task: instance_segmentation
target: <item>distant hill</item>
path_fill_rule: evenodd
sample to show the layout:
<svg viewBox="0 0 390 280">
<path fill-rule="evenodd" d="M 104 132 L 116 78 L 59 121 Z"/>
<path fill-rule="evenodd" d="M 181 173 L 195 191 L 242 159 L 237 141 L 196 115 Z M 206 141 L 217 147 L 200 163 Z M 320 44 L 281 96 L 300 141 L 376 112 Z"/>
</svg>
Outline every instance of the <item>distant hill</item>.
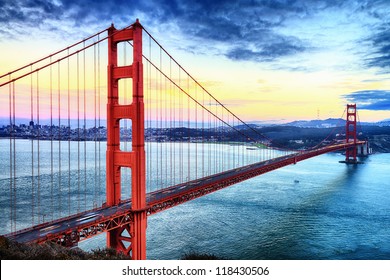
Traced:
<svg viewBox="0 0 390 280">
<path fill-rule="evenodd" d="M 376 123 L 375 124 L 379 126 L 390 126 L 390 119 L 387 119 Z"/>
<path fill-rule="evenodd" d="M 345 124 L 345 120 L 340 118 L 335 119 L 333 118 L 328 118 L 330 119 L 320 120 L 308 120 L 310 121 L 303 120 L 295 121 L 284 124 L 281 125 L 286 126 L 292 126 L 306 128 L 327 128 L 339 126 L 344 126 Z M 387 119 L 382 121 L 376 122 L 359 122 L 359 125 L 366 126 L 390 126 L 390 119 Z"/>
<path fill-rule="evenodd" d="M 245 125 L 240 124 L 233 126 L 237 129 L 245 129 L 249 126 L 255 129 L 263 127 L 278 126 L 291 126 L 305 128 L 328 128 L 338 126 L 342 126 L 345 124 L 345 120 L 338 118 L 330 118 L 323 120 L 301 120 L 285 123 L 281 123 L 280 120 L 270 121 L 250 121 Z M 176 122 L 169 124 L 178 127 L 183 127 L 198 128 L 202 127 L 202 123 L 190 122 Z M 106 119 L 97 120 L 96 120 L 86 119 L 86 127 L 91 128 L 97 125 L 106 127 Z M 390 119 L 385 119 L 378 122 L 360 122 L 359 125 L 390 126 Z M 71 119 L 69 120 L 71 128 L 83 127 L 84 123 L 84 119 L 81 119 L 79 124 L 77 119 Z M 24 118 L 17 118 L 14 124 L 19 125 L 23 124 L 28 125 L 31 120 Z M 0 127 L 7 126 L 10 124 L 10 118 L 0 117 Z M 156 128 L 162 125 L 154 121 L 148 121 L 148 128 Z M 40 119 L 40 125 L 50 125 L 50 119 Z M 68 119 L 61 119 L 60 125 L 68 126 Z M 53 119 L 53 125 L 58 125 L 58 119 Z M 127 126 L 131 129 L 131 121 Z M 208 125 L 206 122 L 205 126 L 207 129 Z M 167 125 L 163 124 L 164 128 Z M 36 120 L 33 121 L 37 124 Z"/>
<path fill-rule="evenodd" d="M 345 124 L 345 120 L 340 118 L 337 119 L 331 118 L 324 120 L 314 120 L 304 121 L 306 120 L 295 121 L 288 123 L 282 125 L 288 126 L 291 126 L 307 128 L 326 128 L 338 126 L 342 126 Z"/>
</svg>

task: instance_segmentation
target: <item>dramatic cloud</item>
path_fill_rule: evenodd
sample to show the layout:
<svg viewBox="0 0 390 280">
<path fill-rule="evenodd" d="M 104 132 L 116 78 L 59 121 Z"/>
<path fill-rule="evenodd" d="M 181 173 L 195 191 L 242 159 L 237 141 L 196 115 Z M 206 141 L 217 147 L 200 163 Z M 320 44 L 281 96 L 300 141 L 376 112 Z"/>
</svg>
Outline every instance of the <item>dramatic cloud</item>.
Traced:
<svg viewBox="0 0 390 280">
<path fill-rule="evenodd" d="M 367 61 L 367 65 L 370 67 L 376 67 L 384 69 L 388 71 L 390 70 L 390 32 L 389 27 L 390 29 L 390 23 L 380 29 L 386 29 L 374 35 L 370 38 L 372 45 L 373 53 Z"/>
<path fill-rule="evenodd" d="M 330 24 L 337 28 L 339 22 L 343 24 L 357 23 L 370 29 L 372 21 L 382 25 L 380 30 L 372 35 L 366 35 L 366 41 L 372 44 L 368 50 L 369 54 L 363 54 L 368 59 L 366 67 L 388 68 L 390 61 L 389 25 L 383 24 L 389 13 L 390 7 L 388 0 L 359 1 L 309 0 L 242 0 L 238 1 L 224 0 L 198 0 L 194 1 L 162 0 L 141 1 L 137 0 L 116 0 L 112 1 L 100 0 L 16 0 L 12 1 L 0 0 L 0 40 L 5 40 L 15 35 L 30 35 L 33 31 L 43 33 L 54 32 L 63 36 L 78 35 L 77 39 L 107 27 L 113 21 L 117 27 L 123 27 L 132 23 L 136 17 L 140 17 L 142 23 L 150 29 L 154 29 L 169 34 L 170 37 L 179 36 L 183 49 L 190 45 L 198 44 L 198 50 L 190 47 L 188 51 L 196 53 L 204 53 L 208 46 L 218 46 L 219 50 L 212 53 L 216 55 L 222 55 L 232 60 L 262 62 L 278 62 L 286 57 L 304 53 L 322 47 L 320 43 L 322 32 L 326 32 Z M 345 18 L 338 18 L 334 14 L 339 11 L 344 11 Z M 313 32 L 313 22 L 318 33 Z"/>
<path fill-rule="evenodd" d="M 48 1 L 38 1 L 0 1 L 0 21 L 2 24 L 2 30 L 6 26 L 12 30 L 13 26 L 16 24 L 23 24 L 27 27 L 42 23 L 46 19 L 58 19 L 62 15 L 64 11 L 62 5 L 58 4 L 57 5 Z"/>
<path fill-rule="evenodd" d="M 203 40 L 207 44 L 218 44 L 222 43 L 226 46 L 224 55 L 230 59 L 235 60 L 264 61 L 272 61 L 281 57 L 304 51 L 303 43 L 298 38 L 277 33 L 276 29 L 284 24 L 285 20 L 290 17 L 297 16 L 306 16 L 307 12 L 306 8 L 295 1 L 197 1 L 196 4 L 191 3 L 176 5 L 171 9 L 175 12 L 174 17 L 183 34 L 198 40 Z"/>
<path fill-rule="evenodd" d="M 228 0 L 210 1 L 136 1 L 120 0 L 114 1 L 92 0 L 79 1 L 73 0 L 54 0 L 50 1 L 36 0 L 0 1 L 0 40 L 3 34 L 29 34 L 31 28 L 37 28 L 41 30 L 63 32 L 70 34 L 82 32 L 91 27 L 102 25 L 102 29 L 112 22 L 120 26 L 122 22 L 134 20 L 137 14 L 144 15 L 146 19 L 141 19 L 145 25 L 161 25 L 174 23 L 181 34 L 185 36 L 184 40 L 192 40 L 203 41 L 205 45 L 215 42 L 226 45 L 226 50 L 222 54 L 231 59 L 238 60 L 271 61 L 284 56 L 304 51 L 303 45 L 298 38 L 278 34 L 275 28 L 283 25 L 289 17 L 307 17 L 309 12 L 305 1 L 232 1 Z"/>
<path fill-rule="evenodd" d="M 363 18 L 367 21 L 364 26 L 367 28 L 367 34 L 357 45 L 357 49 L 365 48 L 363 56 L 365 59 L 365 66 L 371 68 L 371 67 L 380 68 L 382 72 L 388 72 L 390 69 L 390 57 L 389 53 L 390 49 L 390 30 L 389 32 L 390 24 L 390 3 L 386 0 L 377 0 L 373 1 L 362 2 L 359 12 L 364 12 L 367 17 Z"/>
<path fill-rule="evenodd" d="M 49 1 L 39 0 L 22 0 L 8 1 L 0 0 L 0 40 L 17 38 L 30 35 L 41 36 L 54 36 L 48 32 L 55 32 L 58 37 L 60 33 L 64 36 L 78 34 L 77 40 L 82 36 L 91 34 L 91 28 L 95 32 L 107 27 L 115 19 L 121 23 L 126 19 L 133 18 L 134 8 L 137 1 L 115 1 L 89 0 L 82 1 L 70 0 L 53 0 Z M 131 24 L 130 20 L 127 25 Z"/>
<path fill-rule="evenodd" d="M 390 110 L 390 90 L 367 90 L 363 91 L 358 91 L 342 96 L 350 102 L 356 103 L 359 109 L 372 110 Z"/>
<path fill-rule="evenodd" d="M 261 62 L 264 61 L 268 62 L 273 61 L 277 58 L 296 54 L 305 50 L 304 45 L 300 41 L 295 38 L 284 37 L 280 36 L 273 36 L 273 40 L 270 40 L 266 42 L 256 42 L 254 50 L 249 49 L 244 46 L 237 46 L 230 50 L 226 55 L 229 58 L 233 60 L 246 60 L 257 61 Z"/>
<path fill-rule="evenodd" d="M 153 6 L 149 7 L 150 13 L 159 14 L 161 23 L 169 21 L 174 21 L 186 40 L 191 39 L 203 45 L 223 45 L 223 51 L 217 55 L 223 55 L 232 60 L 262 62 L 279 62 L 289 56 L 305 53 L 309 53 L 314 50 L 321 51 L 329 45 L 336 48 L 343 48 L 355 51 L 359 48 L 358 42 L 354 41 L 353 34 L 357 36 L 369 36 L 360 33 L 364 31 L 353 29 L 363 27 L 372 34 L 372 28 L 388 17 L 390 6 L 387 0 L 360 1 L 308 0 L 257 0 L 244 0 L 240 1 L 222 0 L 212 1 L 204 0 L 196 1 L 156 1 Z M 377 38 L 370 38 L 376 44 L 368 49 L 368 53 L 379 52 L 370 62 L 369 68 L 375 63 L 381 67 L 388 64 L 389 57 L 384 56 L 389 41 L 382 41 L 380 48 L 377 40 L 386 40 L 381 33 Z M 348 34 L 343 34 L 343 30 L 347 27 Z M 350 43 L 345 37 L 352 38 Z M 362 55 L 367 57 L 367 52 Z M 300 69 L 303 67 L 294 65 Z"/>
</svg>

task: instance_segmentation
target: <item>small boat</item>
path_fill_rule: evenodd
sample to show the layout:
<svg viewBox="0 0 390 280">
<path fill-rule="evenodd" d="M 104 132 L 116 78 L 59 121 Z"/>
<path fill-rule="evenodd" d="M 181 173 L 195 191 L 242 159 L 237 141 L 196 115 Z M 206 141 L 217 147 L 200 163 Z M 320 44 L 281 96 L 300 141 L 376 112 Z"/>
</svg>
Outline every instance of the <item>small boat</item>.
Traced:
<svg viewBox="0 0 390 280">
<path fill-rule="evenodd" d="M 294 183 L 299 183 L 301 181 L 297 180 L 294 180 Z"/>
</svg>

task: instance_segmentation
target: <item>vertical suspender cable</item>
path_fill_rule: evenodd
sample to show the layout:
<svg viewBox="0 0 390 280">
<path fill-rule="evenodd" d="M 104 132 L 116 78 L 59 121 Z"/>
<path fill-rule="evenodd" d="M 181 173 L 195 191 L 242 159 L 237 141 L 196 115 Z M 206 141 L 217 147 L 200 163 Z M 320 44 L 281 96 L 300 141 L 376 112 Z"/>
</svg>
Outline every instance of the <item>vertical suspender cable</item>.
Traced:
<svg viewBox="0 0 390 280">
<path fill-rule="evenodd" d="M 229 152 L 228 157 L 228 168 L 231 169 L 235 166 L 233 165 L 234 161 L 234 144 L 233 142 L 232 151 L 233 152 Z M 234 127 L 233 123 L 234 119 L 234 117 L 233 116 L 231 121 L 230 118 L 230 114 L 228 114 L 228 121 L 230 126 Z M 231 134 L 232 130 L 229 129 L 229 138 L 232 143 L 233 141 Z"/>
<path fill-rule="evenodd" d="M 236 146 L 237 144 L 235 139 L 234 143 L 235 142 L 233 146 L 232 161 L 232 168 L 235 168 L 235 164 L 236 160 L 235 155 L 236 157 Z M 235 119 L 233 115 L 232 125 L 233 129 L 235 126 Z M 234 132 L 231 133 L 234 135 L 233 133 L 236 133 Z"/>
<path fill-rule="evenodd" d="M 213 112 L 213 114 L 211 115 L 211 119 L 210 126 L 211 124 L 210 136 L 211 134 L 210 139 L 212 136 L 212 145 L 211 162 L 210 160 L 211 166 L 211 174 L 215 173 L 215 160 L 216 154 L 215 156 L 216 151 L 215 140 L 215 112 Z M 216 110 L 215 109 L 215 107 L 213 103 L 213 100 L 210 99 L 210 111 Z"/>
<path fill-rule="evenodd" d="M 161 89 L 161 75 L 159 75 L 158 69 L 154 69 L 156 70 L 156 87 L 155 85 L 156 91 L 156 116 L 155 114 L 156 121 L 156 125 L 155 123 L 157 134 L 157 144 L 156 142 L 157 151 L 156 155 L 157 161 L 157 165 L 156 167 L 158 172 L 157 173 L 157 185 L 160 190 L 161 188 L 161 171 L 162 173 L 161 166 L 161 160 L 162 160 L 160 156 L 160 140 L 161 132 L 160 127 L 161 121 L 159 113 L 161 108 L 160 109 Z M 160 70 L 161 68 L 161 50 L 160 48 L 159 62 Z"/>
<path fill-rule="evenodd" d="M 233 169 L 234 167 L 234 153 L 235 147 L 234 149 L 235 145 L 234 140 L 232 137 L 233 132 L 232 129 L 229 133 L 230 138 L 233 143 L 231 147 L 231 156 L 229 158 L 230 160 L 228 161 L 232 163 L 229 166 L 230 169 Z M 233 116 L 231 122 L 232 127 L 234 127 L 234 118 Z"/>
<path fill-rule="evenodd" d="M 162 134 L 162 121 L 163 123 L 162 117 L 162 113 L 163 109 L 162 102 L 163 95 L 162 80 L 163 77 L 160 73 L 159 75 L 160 79 L 158 80 L 160 81 L 159 88 L 159 114 L 157 117 L 159 120 L 159 135 L 160 135 L 158 144 L 160 147 L 159 152 L 160 150 L 160 154 L 157 155 L 160 161 L 160 166 L 158 167 L 160 170 L 160 188 L 163 188 L 163 169 L 162 146 L 162 138 L 161 140 Z M 160 47 L 160 70 L 162 70 L 162 51 Z"/>
<path fill-rule="evenodd" d="M 13 212 L 13 230 L 16 231 L 16 163 L 17 165 L 16 158 L 16 136 L 17 135 L 13 134 L 13 177 L 14 175 L 13 181 L 13 185 L 12 198 L 14 207 Z M 15 118 L 16 113 L 15 88 L 15 82 L 12 83 L 13 97 L 13 128 L 12 130 L 13 132 L 16 124 L 16 120 Z"/>
<path fill-rule="evenodd" d="M 168 123 L 168 85 L 167 87 L 168 82 L 166 78 L 164 78 L 164 99 L 165 103 L 164 108 L 164 123 L 165 133 L 167 133 Z M 164 145 L 165 149 L 165 185 L 168 186 L 169 186 L 168 174 L 169 165 L 168 167 L 168 144 L 166 140 Z"/>
<path fill-rule="evenodd" d="M 96 78 L 97 80 L 96 73 L 97 73 L 96 68 L 96 45 L 94 45 L 94 50 L 93 48 L 94 54 L 93 62 L 94 72 L 93 80 L 94 86 L 94 179 L 93 200 L 93 208 L 97 208 L 97 191 L 98 185 L 97 187 L 98 182 L 98 178 L 97 165 L 98 167 L 97 160 L 97 107 L 96 109 L 97 103 L 97 89 Z"/>
<path fill-rule="evenodd" d="M 67 122 L 68 128 L 68 177 L 68 215 L 70 215 L 70 209 L 71 209 L 70 205 L 71 181 L 71 139 L 72 135 L 71 134 L 70 113 L 70 63 L 69 58 L 68 56 L 67 62 L 67 74 L 68 78 L 67 83 L 67 96 L 68 100 L 67 101 L 67 110 L 68 124 Z M 68 50 L 68 54 L 69 56 L 69 48 Z"/>
<path fill-rule="evenodd" d="M 174 130 L 172 121 L 173 116 L 172 112 L 174 109 L 174 105 L 172 97 L 173 95 L 172 84 L 170 81 L 169 86 L 169 104 L 170 102 L 169 109 L 169 116 L 170 114 L 169 121 L 170 141 L 170 185 L 174 185 L 175 181 L 174 179 L 174 175 L 173 175 L 175 170 L 173 164 L 173 158 L 172 151 L 174 146 L 173 143 L 174 140 L 172 131 Z M 169 58 L 169 75 L 171 81 L 172 79 L 172 60 L 173 59 Z"/>
<path fill-rule="evenodd" d="M 148 92 L 149 66 L 146 59 L 144 58 L 143 57 L 144 73 L 144 83 L 145 89 L 144 93 L 145 113 L 145 121 L 144 119 L 145 125 L 145 154 L 146 158 L 145 161 L 146 175 L 145 173 L 146 179 L 146 189 L 148 193 L 150 189 L 149 186 L 150 186 L 149 181 L 149 154 L 150 156 L 149 149 L 148 137 L 149 133 L 149 106 L 148 102 L 149 96 Z M 147 44 L 144 44 L 145 48 L 146 48 Z M 148 51 L 143 52 L 148 54 Z"/>
<path fill-rule="evenodd" d="M 58 133 L 58 193 L 57 197 L 58 203 L 57 201 L 59 215 L 61 216 L 61 209 L 62 211 L 61 204 L 62 201 L 61 196 L 62 174 L 61 161 L 62 150 L 61 145 L 62 140 L 61 137 L 62 137 L 61 132 L 61 87 L 60 62 L 58 62 L 58 128 L 59 126 Z"/>
<path fill-rule="evenodd" d="M 77 212 L 80 212 L 80 194 L 81 196 L 80 189 L 81 186 L 80 181 L 80 91 L 79 70 L 79 53 L 77 53 L 77 72 L 76 70 L 77 76 L 76 78 L 77 82 L 77 167 L 78 165 L 77 174 Z"/>
<path fill-rule="evenodd" d="M 178 98 L 176 94 L 176 87 L 173 87 L 173 114 L 173 125 L 174 139 L 173 160 L 174 166 L 173 170 L 174 174 L 174 184 L 176 184 L 180 177 L 179 173 L 177 171 L 179 170 L 180 172 L 180 168 L 177 168 L 178 160 L 177 155 L 179 144 L 180 139 L 178 139 L 178 128 L 177 130 L 178 124 L 177 117 L 179 113 Z"/>
<path fill-rule="evenodd" d="M 13 169 L 12 164 L 13 160 L 12 145 L 13 127 L 12 122 L 12 97 L 11 82 L 9 85 L 9 94 L 8 98 L 9 112 L 9 128 L 10 132 L 9 143 L 9 195 L 11 199 L 10 200 L 10 220 L 11 222 L 10 227 L 10 231 L 13 232 L 13 209 L 14 209 L 12 197 L 13 185 Z M 8 78 L 11 80 L 11 77 Z"/>
<path fill-rule="evenodd" d="M 180 137 L 180 147 L 179 151 L 180 161 L 180 182 L 183 182 L 183 175 L 184 171 L 183 167 L 183 135 L 181 132 Z M 182 131 L 183 131 L 183 121 L 182 123 L 183 117 L 183 96 L 181 92 L 179 92 L 179 126 Z M 181 70 L 179 67 L 179 86 L 181 87 Z"/>
<path fill-rule="evenodd" d="M 190 144 L 191 140 L 190 129 L 190 99 L 191 98 L 187 97 L 187 127 L 188 131 L 187 150 L 187 158 L 188 170 L 187 181 L 191 181 L 191 160 L 192 160 L 190 156 Z M 187 74 L 187 90 L 188 94 L 190 93 L 189 84 L 189 78 Z"/>
<path fill-rule="evenodd" d="M 173 182 L 172 185 L 176 184 L 176 176 L 177 172 L 176 165 L 176 149 L 177 145 L 176 136 L 176 100 L 175 87 L 171 84 L 170 88 L 171 94 L 171 126 L 170 124 L 172 136 L 171 153 L 171 171 L 173 174 L 172 178 Z M 170 77 L 171 81 L 173 79 L 172 60 L 171 58 L 170 60 Z"/>
<path fill-rule="evenodd" d="M 155 83 L 154 87 L 155 93 L 155 110 L 154 115 L 155 121 L 155 125 L 154 125 L 157 132 L 157 136 L 159 135 L 158 128 L 159 127 L 158 120 L 158 107 L 159 103 L 158 100 L 159 96 L 158 77 L 158 72 L 156 68 L 154 73 L 155 79 Z M 159 158 L 159 148 L 158 141 L 154 140 L 156 141 L 155 146 L 156 144 L 156 154 L 154 154 L 154 155 L 156 159 L 156 166 L 155 164 L 156 172 L 156 185 L 157 189 L 159 189 L 160 183 L 159 179 L 160 179 Z"/>
<path fill-rule="evenodd" d="M 165 187 L 164 186 L 163 173 L 164 175 L 163 164 L 163 143 L 162 139 L 163 131 L 163 120 L 164 122 L 162 115 L 163 117 L 163 97 L 164 99 L 163 90 L 163 78 L 162 74 L 159 74 L 160 78 L 160 94 L 159 98 L 160 108 L 160 113 L 159 117 L 160 123 L 160 134 L 161 136 L 159 140 L 160 150 L 160 156 L 159 154 L 160 160 L 160 167 L 161 171 L 160 174 L 161 178 L 160 180 L 161 184 L 161 188 Z M 162 52 L 160 47 L 160 70 L 162 70 L 162 64 L 163 66 L 162 57 Z"/>
<path fill-rule="evenodd" d="M 224 122 L 226 122 L 224 118 L 224 109 L 222 106 L 221 110 L 222 112 L 221 129 L 221 142 L 222 146 L 220 147 L 222 160 L 221 169 L 221 171 L 224 171 L 225 169 L 225 151 L 228 150 L 224 148 L 226 144 L 224 135 L 226 130 L 224 127 L 225 126 Z"/>
<path fill-rule="evenodd" d="M 33 135 L 31 142 L 31 194 L 31 211 L 32 225 L 34 225 L 35 209 L 34 210 L 35 202 L 35 180 L 34 175 L 35 177 L 34 170 L 34 141 L 35 135 Z M 32 134 L 35 134 L 35 126 L 33 121 L 34 119 L 34 104 L 33 83 L 33 76 L 31 73 L 30 78 L 30 110 L 31 114 L 30 129 Z M 31 72 L 32 70 L 32 65 L 30 70 Z"/>
<path fill-rule="evenodd" d="M 41 208 L 41 195 L 40 190 L 41 192 L 40 172 L 40 129 L 41 131 L 40 124 L 40 104 L 39 100 L 40 96 L 39 81 L 39 70 L 37 73 L 37 124 L 37 152 L 37 204 L 38 220 L 38 224 L 40 221 L 41 211 L 40 206 Z"/>
<path fill-rule="evenodd" d="M 216 116 L 218 116 L 218 106 L 219 105 L 215 104 L 215 108 L 214 125 L 214 133 L 215 137 L 214 141 L 215 145 L 214 144 L 215 148 L 214 165 L 214 172 L 217 173 L 218 171 L 218 163 L 220 162 L 218 158 L 219 154 L 218 149 L 218 121 L 219 121 Z"/>
<path fill-rule="evenodd" d="M 50 83 L 50 171 L 51 169 L 50 178 L 50 208 L 51 220 L 53 220 L 53 215 L 54 211 L 53 206 L 53 196 L 54 182 L 53 169 L 54 165 L 53 152 L 53 88 L 52 69 L 52 65 L 50 65 L 50 79 L 49 77 Z M 51 63 L 52 59 L 50 56 L 50 61 Z"/>
<path fill-rule="evenodd" d="M 221 106 L 220 110 L 221 108 L 220 116 L 218 122 L 218 126 L 217 131 L 218 129 L 218 133 L 217 135 L 219 136 L 217 140 L 218 144 L 218 153 L 219 155 L 218 162 L 217 166 L 219 167 L 218 170 L 220 173 L 223 167 L 223 151 L 221 148 L 223 144 L 222 141 L 222 127 L 223 121 L 222 123 L 223 117 L 223 109 Z"/>
<path fill-rule="evenodd" d="M 14 198 L 15 180 L 15 153 L 14 148 L 15 150 L 14 118 L 15 114 L 14 109 L 14 91 L 15 93 L 14 86 L 14 82 L 9 84 L 9 128 L 10 130 L 9 147 L 10 179 L 9 178 L 10 184 L 9 190 L 10 192 L 10 231 L 13 232 L 16 230 L 15 225 L 16 224 L 15 213 L 16 207 Z"/>
<path fill-rule="evenodd" d="M 219 136 L 217 140 L 218 140 L 218 152 L 219 156 L 218 163 L 218 168 L 219 166 L 218 172 L 221 172 L 223 165 L 223 151 L 221 148 L 223 144 L 222 141 L 222 127 L 223 121 L 222 123 L 223 117 L 223 109 L 221 106 L 220 118 L 218 121 L 218 134 L 216 135 L 220 135 Z"/>
<path fill-rule="evenodd" d="M 88 209 L 87 208 L 87 169 L 86 165 L 87 151 L 87 145 L 86 147 L 87 141 L 87 136 L 86 131 L 87 133 L 86 114 L 86 54 L 86 50 L 84 50 L 83 53 L 83 131 L 84 161 L 84 210 Z M 85 41 L 83 44 L 83 48 L 85 48 Z"/>
<path fill-rule="evenodd" d="M 216 148 L 217 150 L 216 143 L 216 116 L 215 118 L 216 113 L 214 111 L 212 118 L 212 124 L 213 146 L 213 153 L 212 160 L 213 158 L 212 165 L 212 173 L 216 174 L 216 160 L 217 162 L 216 155 Z M 212 109 L 213 107 L 216 111 L 216 104 L 212 104 L 211 107 Z"/>
<path fill-rule="evenodd" d="M 208 125 L 207 138 L 209 143 L 208 146 L 208 162 L 207 167 L 208 165 L 208 170 L 207 175 L 210 175 L 211 169 L 211 154 L 212 150 L 211 139 L 211 114 L 207 114 L 208 116 Z M 211 98 L 209 95 L 208 101 L 208 105 L 210 108 L 210 112 L 211 110 Z"/>
<path fill-rule="evenodd" d="M 205 140 L 205 134 L 204 132 L 205 128 L 204 123 L 205 121 L 204 116 L 205 110 L 202 110 L 202 177 L 206 176 L 205 175 L 204 173 L 205 167 L 205 163 L 204 159 L 205 155 L 205 148 L 204 144 Z M 205 96 L 203 89 L 202 92 L 202 104 L 204 108 L 206 104 L 204 102 L 204 94 Z"/>
<path fill-rule="evenodd" d="M 100 93 L 101 95 L 100 86 L 101 86 L 100 81 L 100 42 L 97 47 L 97 85 L 98 105 L 98 155 L 98 174 L 99 172 L 98 179 L 98 187 L 99 207 L 101 203 L 100 197 L 101 193 L 101 182 L 105 180 L 101 179 L 101 132 L 101 98 Z M 98 41 L 100 41 L 100 35 L 98 35 Z"/>
<path fill-rule="evenodd" d="M 195 144 L 195 160 L 196 158 L 195 165 L 195 179 L 198 179 L 198 143 L 197 139 L 196 139 Z M 198 105 L 199 104 L 195 103 L 195 131 L 198 132 Z M 198 85 L 194 84 L 195 95 L 195 99 L 198 100 L 198 97 L 197 86 Z M 198 138 L 198 135 L 195 137 Z"/>
<path fill-rule="evenodd" d="M 13 134 L 12 115 L 12 95 L 11 82 L 9 85 L 9 95 L 8 99 L 9 111 L 9 128 L 10 132 L 9 143 L 9 164 L 10 162 L 9 169 L 9 195 L 11 199 L 10 200 L 10 220 L 11 222 L 10 227 L 10 231 L 13 232 L 13 209 L 14 209 L 12 197 L 13 187 L 13 169 L 12 162 L 13 164 L 12 141 Z M 11 77 L 8 78 L 11 80 Z"/>
<path fill-rule="evenodd" d="M 242 153 L 241 151 L 242 155 L 242 166 L 246 165 L 245 164 L 245 150 L 246 140 L 247 140 L 243 134 L 242 139 Z"/>
<path fill-rule="evenodd" d="M 147 95 L 146 99 L 147 105 L 147 124 L 148 134 L 149 138 L 147 142 L 147 155 L 146 159 L 147 163 L 147 174 L 146 182 L 148 187 L 149 185 L 149 190 L 150 192 L 153 184 L 152 181 L 152 172 L 151 168 L 153 155 L 152 154 L 151 132 L 152 109 L 151 104 L 152 95 L 151 92 L 151 81 L 152 79 L 151 66 L 149 62 L 147 62 Z M 152 38 L 148 37 L 149 39 L 148 48 L 149 60 L 151 60 L 151 39 Z"/>
</svg>

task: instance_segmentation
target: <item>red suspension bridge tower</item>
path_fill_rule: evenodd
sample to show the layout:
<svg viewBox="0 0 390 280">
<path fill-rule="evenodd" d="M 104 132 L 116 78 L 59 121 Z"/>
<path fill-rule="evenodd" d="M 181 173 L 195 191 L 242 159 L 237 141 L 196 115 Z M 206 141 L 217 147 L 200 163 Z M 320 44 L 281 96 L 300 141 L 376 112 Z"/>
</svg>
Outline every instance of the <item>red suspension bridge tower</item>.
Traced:
<svg viewBox="0 0 390 280">
<path fill-rule="evenodd" d="M 354 143 L 356 146 L 357 138 L 357 134 L 356 130 L 357 124 L 357 117 L 356 104 L 347 104 L 346 128 L 346 143 Z M 346 149 L 346 157 L 345 162 L 348 163 L 356 163 L 357 161 L 357 148 L 358 147 L 354 146 L 351 148 Z"/>
<path fill-rule="evenodd" d="M 107 170 L 106 179 L 106 186 L 107 206 L 111 206 L 118 205 L 121 201 L 121 167 L 131 168 L 131 172 L 132 184 L 131 189 L 133 220 L 128 224 L 119 228 L 112 230 L 107 233 L 107 245 L 126 254 L 131 255 L 133 259 L 146 259 L 146 194 L 145 171 L 144 126 L 143 76 L 142 51 L 142 27 L 138 20 L 129 28 L 121 30 L 116 30 L 113 25 L 109 28 L 108 47 L 108 92 L 107 115 L 107 143 L 106 166 Z M 130 119 L 132 122 L 132 151 L 128 152 L 120 150 L 120 119 Z M 117 44 L 125 41 L 133 41 L 133 65 L 117 66 Z M 118 83 L 119 79 L 126 79 L 132 77 L 132 103 L 128 105 L 121 105 L 118 101 Z"/>
</svg>

